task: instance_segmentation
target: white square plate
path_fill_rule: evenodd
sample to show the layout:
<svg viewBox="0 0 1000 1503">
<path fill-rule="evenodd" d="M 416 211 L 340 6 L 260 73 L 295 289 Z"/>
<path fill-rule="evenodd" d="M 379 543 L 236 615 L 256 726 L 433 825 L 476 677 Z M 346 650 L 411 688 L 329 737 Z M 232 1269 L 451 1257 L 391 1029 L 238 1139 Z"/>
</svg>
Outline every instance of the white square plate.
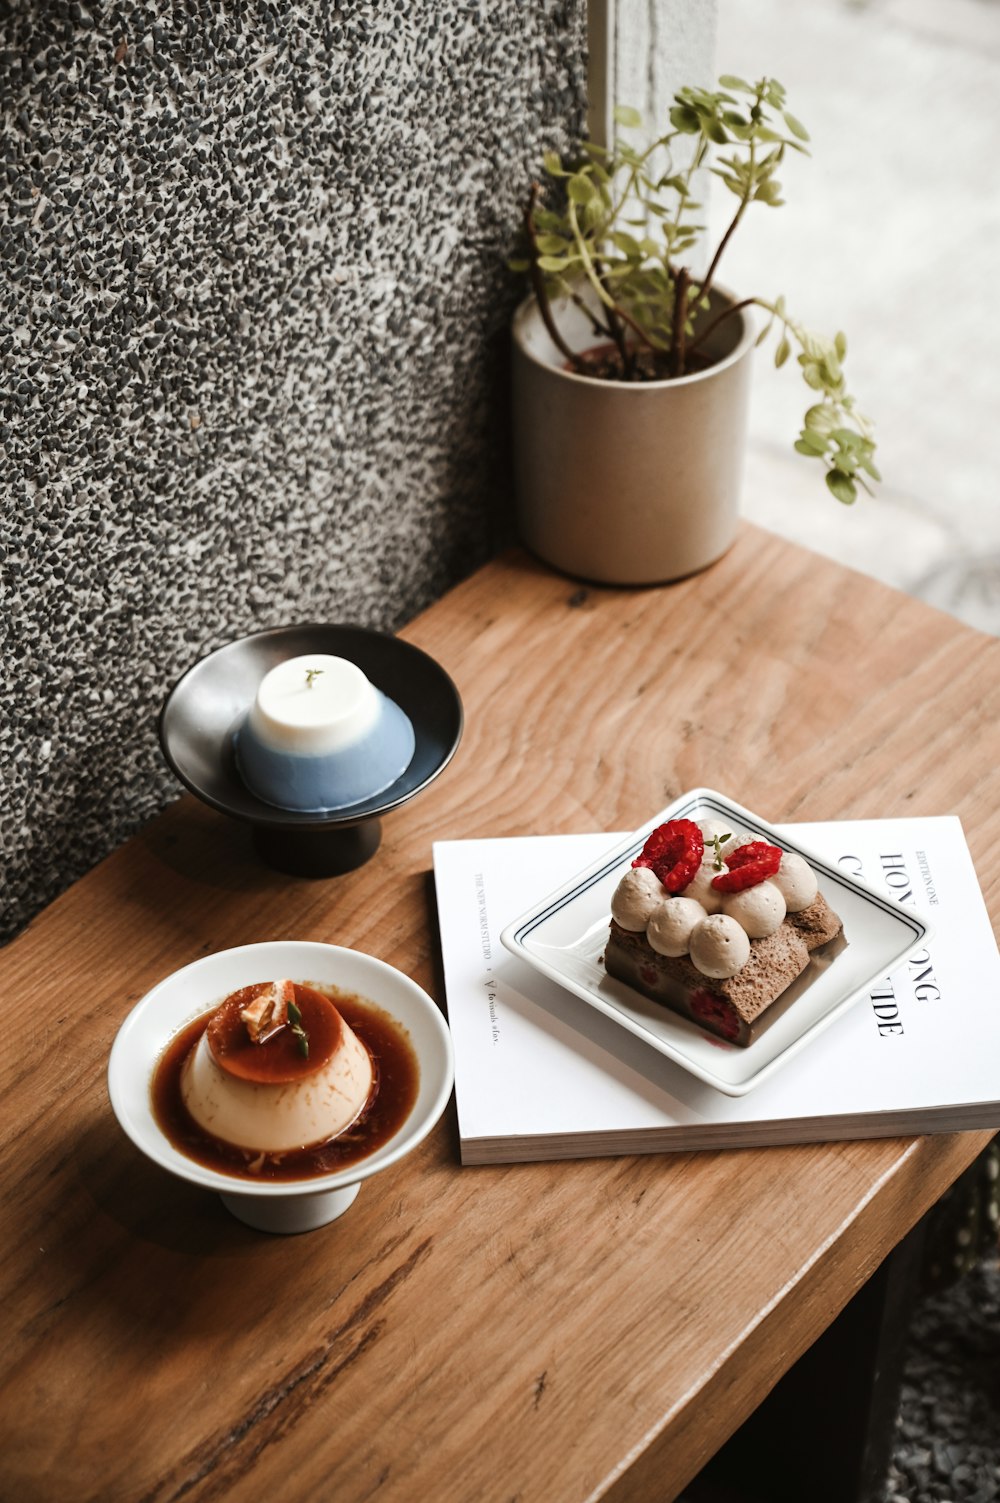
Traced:
<svg viewBox="0 0 1000 1503">
<path fill-rule="evenodd" d="M 734 1097 L 743 1095 L 767 1079 L 925 943 L 932 929 L 924 915 L 909 905 L 902 909 L 873 888 L 842 871 L 721 794 L 701 787 L 683 795 L 609 852 L 505 928 L 500 937 L 505 947 L 705 1082 Z M 738 1047 L 712 1035 L 605 973 L 603 962 L 613 891 L 656 825 L 679 818 L 724 820 L 736 833 L 748 833 L 805 858 L 817 874 L 820 892 L 843 921 L 846 944 L 831 958 L 814 961 L 771 1010 L 758 1036 L 747 1047 Z"/>
</svg>

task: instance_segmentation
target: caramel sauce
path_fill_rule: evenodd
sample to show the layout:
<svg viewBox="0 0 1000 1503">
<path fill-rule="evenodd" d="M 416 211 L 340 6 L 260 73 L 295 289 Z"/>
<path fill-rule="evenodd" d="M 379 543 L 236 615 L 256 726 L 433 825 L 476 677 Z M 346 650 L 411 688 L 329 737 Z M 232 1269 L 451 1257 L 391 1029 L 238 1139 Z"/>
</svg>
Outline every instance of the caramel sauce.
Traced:
<svg viewBox="0 0 1000 1503">
<path fill-rule="evenodd" d="M 253 1043 L 241 1013 L 266 987 L 266 982 L 245 987 L 231 994 L 211 1016 L 207 1030 L 210 1050 L 220 1068 L 235 1078 L 266 1084 L 292 1083 L 306 1078 L 330 1060 L 340 1041 L 342 1032 L 340 1016 L 329 997 L 312 987 L 296 985 L 294 989 L 295 1000 L 302 1017 L 302 1026 L 308 1035 L 308 1055 L 304 1055 L 291 1028 L 283 1027 L 263 1043 Z"/>
<path fill-rule="evenodd" d="M 316 1056 L 311 1029 L 321 1017 L 337 1018 L 327 1003 L 331 1002 L 373 1057 L 376 1081 L 363 1114 L 340 1135 L 313 1148 L 277 1153 L 261 1153 L 228 1144 L 207 1133 L 194 1121 L 183 1102 L 180 1087 L 182 1067 L 219 1009 L 215 1007 L 183 1028 L 168 1044 L 155 1068 L 151 1085 L 152 1112 L 160 1129 L 177 1150 L 207 1168 L 250 1181 L 267 1182 L 307 1179 L 332 1174 L 369 1156 L 391 1139 L 404 1123 L 417 1099 L 420 1066 L 406 1030 L 373 1002 L 333 986 L 295 985 L 295 999 L 310 1037 L 310 1059 L 300 1056 L 290 1029 L 254 1049 L 262 1053 L 283 1040 L 274 1075 L 254 1077 L 281 1080 L 304 1077 L 333 1051 L 328 1029 L 335 1027 L 339 1037 L 339 1022 L 317 1025 L 325 1030 L 318 1039 Z M 226 1015 L 233 1000 L 242 999 L 234 1009 L 235 1016 L 257 988 L 248 988 L 226 999 Z M 294 1077 L 280 1073 L 294 1056 Z"/>
</svg>

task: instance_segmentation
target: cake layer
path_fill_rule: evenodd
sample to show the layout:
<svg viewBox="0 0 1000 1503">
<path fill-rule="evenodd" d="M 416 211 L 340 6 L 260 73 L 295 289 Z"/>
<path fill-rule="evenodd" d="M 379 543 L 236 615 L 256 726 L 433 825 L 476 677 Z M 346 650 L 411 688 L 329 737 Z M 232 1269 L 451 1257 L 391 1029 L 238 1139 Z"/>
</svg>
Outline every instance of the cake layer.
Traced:
<svg viewBox="0 0 1000 1503">
<path fill-rule="evenodd" d="M 624 929 L 613 920 L 604 959 L 607 973 L 633 987 L 647 997 L 691 1019 L 718 1036 L 743 1047 L 751 1041 L 753 1029 L 763 1014 L 807 968 L 811 953 L 835 938 L 842 931 L 841 921 L 820 894 L 810 905 L 796 913 L 788 914 L 774 934 L 750 942 L 750 959 L 736 974 L 724 980 L 711 980 L 699 971 L 687 955 L 668 957 L 654 950 L 642 932 Z"/>
</svg>

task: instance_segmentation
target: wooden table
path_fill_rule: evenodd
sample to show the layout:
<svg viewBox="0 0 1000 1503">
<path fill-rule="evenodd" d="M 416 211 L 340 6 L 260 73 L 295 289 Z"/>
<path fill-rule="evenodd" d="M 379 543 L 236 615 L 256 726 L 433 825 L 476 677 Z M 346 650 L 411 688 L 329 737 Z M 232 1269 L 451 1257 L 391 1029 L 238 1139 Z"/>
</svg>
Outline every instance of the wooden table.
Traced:
<svg viewBox="0 0 1000 1503">
<path fill-rule="evenodd" d="M 229 1217 L 217 1199 L 155 1170 L 124 1138 L 109 1109 L 104 1077 L 111 1040 L 128 1009 L 161 976 L 207 951 L 274 936 L 331 941 L 364 949 L 407 971 L 443 1002 L 429 880 L 433 838 L 631 828 L 688 786 L 719 786 L 774 821 L 945 812 L 961 813 L 989 905 L 1000 911 L 1000 645 L 899 594 L 749 527 L 729 556 L 707 573 L 665 589 L 583 589 L 515 553 L 485 568 L 404 630 L 453 674 L 465 701 L 468 725 L 458 757 L 428 792 L 387 820 L 382 851 L 356 875 L 317 882 L 281 877 L 256 863 L 245 831 L 186 797 L 59 899 L 1 954 L 4 1226 L 0 1497 L 34 1500 L 365 1500 L 668 1500 L 676 1495 L 989 1139 L 985 1132 L 910 1140 L 460 1169 L 453 1108 L 418 1152 L 369 1183 L 342 1221 L 297 1239 L 256 1234 Z"/>
</svg>

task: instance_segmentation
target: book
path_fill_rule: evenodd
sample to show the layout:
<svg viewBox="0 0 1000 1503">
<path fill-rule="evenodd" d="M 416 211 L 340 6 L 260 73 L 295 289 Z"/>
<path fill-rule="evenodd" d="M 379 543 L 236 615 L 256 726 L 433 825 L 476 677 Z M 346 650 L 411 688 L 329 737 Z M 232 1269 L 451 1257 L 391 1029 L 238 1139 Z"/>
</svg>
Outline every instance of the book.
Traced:
<svg viewBox="0 0 1000 1503">
<path fill-rule="evenodd" d="M 437 841 L 433 855 L 448 1014 L 455 1048 L 456 1094 L 462 1163 L 476 1164 L 842 1140 L 1000 1126 L 1000 957 L 960 821 L 952 815 L 917 818 L 789 825 L 777 827 L 899 902 L 917 902 L 935 918 L 931 941 L 772 1077 L 741 1098 L 723 1095 L 500 945 L 499 934 L 512 920 L 623 838 L 613 833 Z"/>
</svg>

